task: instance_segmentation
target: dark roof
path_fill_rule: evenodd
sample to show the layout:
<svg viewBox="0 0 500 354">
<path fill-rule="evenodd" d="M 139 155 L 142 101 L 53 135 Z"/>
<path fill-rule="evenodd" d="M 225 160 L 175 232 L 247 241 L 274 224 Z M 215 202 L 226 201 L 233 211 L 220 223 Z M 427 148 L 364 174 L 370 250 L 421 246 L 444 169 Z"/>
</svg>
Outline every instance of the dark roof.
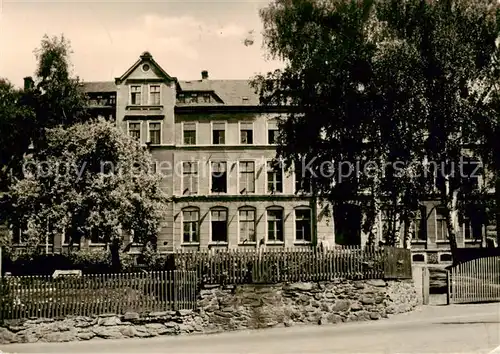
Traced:
<svg viewBox="0 0 500 354">
<path fill-rule="evenodd" d="M 233 106 L 249 105 L 254 106 L 259 105 L 259 97 L 251 86 L 249 80 L 209 80 L 182 81 L 178 81 L 182 91 L 212 91 L 222 100 L 224 105 Z M 215 103 L 211 105 L 221 105 L 219 104 Z"/>
<path fill-rule="evenodd" d="M 224 103 L 191 103 L 177 104 L 180 106 L 259 106 L 259 97 L 251 86 L 249 80 L 209 80 L 177 81 L 181 91 L 210 92 L 214 92 Z M 83 82 L 84 92 L 111 92 L 116 91 L 116 86 L 114 82 Z"/>
<path fill-rule="evenodd" d="M 117 90 L 115 83 L 111 81 L 107 82 L 83 82 L 82 85 L 85 93 L 86 92 L 116 92 Z"/>
</svg>

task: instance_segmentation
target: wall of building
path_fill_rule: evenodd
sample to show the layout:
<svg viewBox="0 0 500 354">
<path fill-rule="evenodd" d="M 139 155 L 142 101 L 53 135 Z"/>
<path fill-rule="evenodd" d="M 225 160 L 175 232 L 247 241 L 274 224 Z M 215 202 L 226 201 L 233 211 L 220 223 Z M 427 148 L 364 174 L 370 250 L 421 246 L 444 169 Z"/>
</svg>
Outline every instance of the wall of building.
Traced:
<svg viewBox="0 0 500 354">
<path fill-rule="evenodd" d="M 313 210 L 309 201 L 301 200 L 290 200 L 278 201 L 260 200 L 257 198 L 253 200 L 236 199 L 228 200 L 191 202 L 187 201 L 175 204 L 174 221 L 174 243 L 184 247 L 205 248 L 209 246 L 218 246 L 211 241 L 210 208 L 219 207 L 227 208 L 228 218 L 228 243 L 221 246 L 232 248 L 238 247 L 243 248 L 254 248 L 262 242 L 269 247 L 286 247 L 301 246 L 311 244 L 295 240 L 295 216 L 294 212 L 296 208 L 307 208 Z M 200 222 L 200 242 L 193 244 L 184 244 L 182 239 L 183 229 L 182 210 L 189 207 L 199 208 Z M 270 242 L 267 238 L 267 222 L 266 209 L 275 207 L 283 208 L 284 224 L 284 242 Z M 255 208 L 255 219 L 256 243 L 246 241 L 239 236 L 239 215 L 238 210 L 243 207 Z M 317 212 L 317 218 L 318 238 L 333 244 L 334 240 L 333 231 L 333 223 L 330 217 L 324 215 L 324 208 L 319 208 Z"/>
</svg>

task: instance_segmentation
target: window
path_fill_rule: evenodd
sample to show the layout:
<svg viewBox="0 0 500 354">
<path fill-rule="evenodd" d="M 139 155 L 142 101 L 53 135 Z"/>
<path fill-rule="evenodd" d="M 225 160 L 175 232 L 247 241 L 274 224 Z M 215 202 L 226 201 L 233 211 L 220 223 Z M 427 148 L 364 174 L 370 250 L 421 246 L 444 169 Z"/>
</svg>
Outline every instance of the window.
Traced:
<svg viewBox="0 0 500 354">
<path fill-rule="evenodd" d="M 204 93 L 203 95 L 203 99 L 205 103 L 210 103 L 211 101 L 211 97 L 210 93 Z"/>
<path fill-rule="evenodd" d="M 221 208 L 211 209 L 211 238 L 212 242 L 227 242 L 227 210 Z"/>
<path fill-rule="evenodd" d="M 140 85 L 134 85 L 130 87 L 130 91 L 131 95 L 130 99 L 131 105 L 141 105 L 141 96 L 142 94 Z"/>
<path fill-rule="evenodd" d="M 447 228 L 446 224 L 445 211 L 442 209 L 437 208 L 439 209 L 436 209 L 436 240 L 439 241 L 446 241 L 447 239 Z"/>
<path fill-rule="evenodd" d="M 161 123 L 157 122 L 153 123 L 149 123 L 149 140 L 151 144 L 155 144 L 157 145 L 161 144 Z"/>
<path fill-rule="evenodd" d="M 283 242 L 283 209 L 267 209 L 267 242 Z"/>
<path fill-rule="evenodd" d="M 425 262 L 425 258 L 424 254 L 414 254 L 412 257 L 413 262 Z"/>
<path fill-rule="evenodd" d="M 110 95 L 109 100 L 109 105 L 113 105 L 112 106 L 116 105 L 116 95 L 112 94 L 114 95 Z"/>
<path fill-rule="evenodd" d="M 470 241 L 470 240 L 474 239 L 473 233 L 471 220 L 468 218 L 463 218 L 462 223 L 462 229 L 464 240 L 466 240 Z"/>
<path fill-rule="evenodd" d="M 295 209 L 295 237 L 296 241 L 311 242 L 311 209 Z"/>
<path fill-rule="evenodd" d="M 54 227 L 53 224 L 49 223 L 48 228 L 48 237 L 42 240 L 42 244 L 46 245 L 54 245 L 55 235 L 56 232 Z"/>
<path fill-rule="evenodd" d="M 278 140 L 278 131 L 277 122 L 268 122 L 268 144 L 277 144 Z"/>
<path fill-rule="evenodd" d="M 91 245 L 92 244 L 103 244 L 103 242 L 101 238 L 100 237 L 98 229 L 94 228 L 90 231 L 90 237 L 89 237 Z"/>
<path fill-rule="evenodd" d="M 160 85 L 151 85 L 150 88 L 150 105 L 160 105 Z"/>
<path fill-rule="evenodd" d="M 269 161 L 267 163 L 267 178 L 268 192 L 271 193 L 280 192 L 280 194 L 283 190 L 283 174 L 282 170 L 281 165 L 277 166 L 273 166 L 273 162 Z"/>
<path fill-rule="evenodd" d="M 26 222 L 22 222 L 20 226 L 12 226 L 12 243 L 15 244 L 22 244 L 27 242 L 28 241 L 27 228 L 27 224 Z"/>
<path fill-rule="evenodd" d="M 199 210 L 193 208 L 189 208 L 182 211 L 183 221 L 183 243 L 195 243 L 199 242 Z"/>
<path fill-rule="evenodd" d="M 198 103 L 198 94 L 194 93 L 192 93 L 191 96 L 191 103 Z"/>
<path fill-rule="evenodd" d="M 212 192 L 221 193 L 227 193 L 227 169 L 226 162 L 211 162 L 211 185 L 212 183 L 211 190 Z"/>
<path fill-rule="evenodd" d="M 70 240 L 70 230 L 64 229 L 61 236 L 62 236 L 62 244 L 64 245 L 68 245 Z"/>
<path fill-rule="evenodd" d="M 183 94 L 178 94 L 177 99 L 178 102 L 181 103 L 185 103 L 185 95 Z"/>
<path fill-rule="evenodd" d="M 471 192 L 479 188 L 479 177 L 483 174 L 481 162 L 473 158 L 467 157 L 463 157 L 461 161 L 461 173 L 463 173 L 462 178 L 462 182 L 467 190 Z"/>
<path fill-rule="evenodd" d="M 213 123 L 212 132 L 213 137 L 212 142 L 214 144 L 225 144 L 225 123 Z"/>
<path fill-rule="evenodd" d="M 248 193 L 255 193 L 255 163 L 252 161 L 244 161 L 239 163 L 239 174 L 240 172 L 239 181 L 239 189 L 241 194 Z"/>
<path fill-rule="evenodd" d="M 183 143 L 186 145 L 195 145 L 196 143 L 196 123 L 192 122 L 188 123 L 183 123 Z"/>
<path fill-rule="evenodd" d="M 394 209 L 386 206 L 381 208 L 381 217 L 382 235 L 383 239 L 388 239 L 395 230 L 394 231 L 395 224 L 395 220 L 396 216 L 394 213 Z"/>
<path fill-rule="evenodd" d="M 134 139 L 138 140 L 139 142 L 141 139 L 141 124 L 136 122 L 135 123 L 129 122 L 129 136 L 130 136 Z"/>
<path fill-rule="evenodd" d="M 251 242 L 256 242 L 255 225 L 255 209 L 253 208 L 246 207 L 239 210 L 239 239 L 240 243 Z"/>
<path fill-rule="evenodd" d="M 62 232 L 62 241 L 63 245 L 69 245 L 72 235 L 74 235 L 74 231 L 71 230 L 71 228 L 66 229 L 66 227 Z M 76 246 L 80 244 L 80 242 L 79 240 L 75 238 L 73 241 L 73 246 Z"/>
<path fill-rule="evenodd" d="M 413 233 L 412 241 L 417 242 L 422 241 L 426 241 L 427 237 L 427 211 L 425 206 L 423 206 L 417 211 L 416 216 L 414 222 L 414 235 Z"/>
<path fill-rule="evenodd" d="M 253 144 L 253 124 L 251 123 L 240 123 L 240 143 L 243 144 Z"/>
<path fill-rule="evenodd" d="M 296 161 L 294 165 L 295 175 L 295 193 L 302 192 L 311 193 L 312 189 L 311 182 L 311 172 L 307 169 L 303 169 L 302 159 L 301 161 Z"/>
<path fill-rule="evenodd" d="M 183 162 L 183 174 L 182 187 L 183 189 L 182 194 L 186 195 L 197 194 L 198 190 L 198 162 Z"/>
</svg>

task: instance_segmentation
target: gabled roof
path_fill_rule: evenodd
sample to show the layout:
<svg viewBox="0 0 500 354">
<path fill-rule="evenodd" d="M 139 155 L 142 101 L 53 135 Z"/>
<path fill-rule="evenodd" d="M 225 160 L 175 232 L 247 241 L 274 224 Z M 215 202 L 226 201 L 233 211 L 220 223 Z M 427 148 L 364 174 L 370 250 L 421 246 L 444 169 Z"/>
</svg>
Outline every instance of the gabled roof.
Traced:
<svg viewBox="0 0 500 354">
<path fill-rule="evenodd" d="M 136 63 L 129 68 L 121 77 L 115 79 L 115 82 L 87 82 L 83 84 L 85 92 L 116 92 L 118 84 L 122 82 L 138 67 L 143 63 L 146 62 L 155 67 L 162 76 L 167 80 L 174 81 L 176 85 L 177 93 L 199 92 L 209 92 L 218 97 L 218 100 L 209 102 L 187 103 L 176 103 L 177 106 L 189 107 L 192 106 L 196 107 L 209 106 L 213 107 L 222 106 L 259 106 L 259 97 L 251 86 L 249 80 L 215 80 L 207 79 L 188 81 L 179 81 L 174 77 L 172 77 L 165 72 L 158 63 L 155 62 L 152 56 L 149 52 L 144 52 Z"/>
<path fill-rule="evenodd" d="M 138 61 L 137 61 L 120 77 L 115 79 L 115 83 L 117 83 L 121 82 L 127 78 L 141 63 L 146 62 L 150 63 L 151 64 L 156 67 L 157 70 L 161 73 L 164 78 L 170 81 L 177 81 L 176 78 L 172 77 L 165 72 L 158 63 L 154 60 L 152 56 L 149 52 L 145 51 L 146 52 L 143 52 Z"/>
</svg>

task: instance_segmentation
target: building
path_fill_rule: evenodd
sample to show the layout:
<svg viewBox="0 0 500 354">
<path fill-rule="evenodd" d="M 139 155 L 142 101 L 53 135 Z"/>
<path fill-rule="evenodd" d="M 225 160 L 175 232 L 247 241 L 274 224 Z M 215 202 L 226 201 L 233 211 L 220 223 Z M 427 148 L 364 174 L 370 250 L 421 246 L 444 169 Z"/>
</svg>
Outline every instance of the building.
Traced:
<svg viewBox="0 0 500 354">
<path fill-rule="evenodd" d="M 277 111 L 259 106 L 258 97 L 247 80 L 212 80 L 207 71 L 202 71 L 200 80 L 182 81 L 170 75 L 155 61 L 150 53 L 146 52 L 120 77 L 111 82 L 89 82 L 84 84 L 92 114 L 114 120 L 117 126 L 149 148 L 155 160 L 157 172 L 163 175 L 163 189 L 174 200 L 169 204 L 158 242 L 159 249 L 165 251 L 181 248 L 194 249 L 211 247 L 220 248 L 254 248 L 264 244 L 268 247 L 292 247 L 319 243 L 336 244 L 364 244 L 368 236 L 361 231 L 362 214 L 355 205 L 349 205 L 330 214 L 327 207 L 320 205 L 310 196 L 297 194 L 297 185 L 303 183 L 295 172 L 290 174 L 269 164 L 275 155 L 277 130 L 276 117 Z M 415 261 L 427 261 L 429 257 L 445 262 L 450 258 L 444 218 L 433 201 L 425 201 L 416 223 L 418 229 L 412 242 Z M 478 228 L 464 218 L 458 247 L 477 247 L 484 241 L 484 237 L 477 237 Z M 485 225 L 480 225 L 479 234 L 484 235 L 487 231 Z M 378 227 L 377 238 L 382 239 L 382 227 Z M 379 226 L 384 225 L 383 214 L 379 219 Z M 341 236 L 347 233 L 351 235 L 347 240 Z M 54 250 L 59 248 L 55 239 Z"/>
<path fill-rule="evenodd" d="M 259 107 L 258 97 L 247 80 L 212 80 L 204 70 L 199 81 L 181 81 L 169 75 L 153 58 L 150 53 L 146 52 L 124 74 L 113 82 L 92 82 L 84 84 L 94 115 L 114 118 L 118 126 L 150 149 L 156 163 L 156 170 L 163 175 L 163 188 L 172 199 L 158 242 L 159 248 L 168 251 L 178 248 L 235 247 L 254 248 L 263 243 L 270 247 L 290 247 L 314 243 L 319 239 L 331 243 L 335 241 L 332 218 L 309 197 L 296 195 L 295 183 L 300 183 L 295 177 L 271 166 L 270 162 L 275 155 L 276 122 L 272 118 L 278 113 Z"/>
</svg>

